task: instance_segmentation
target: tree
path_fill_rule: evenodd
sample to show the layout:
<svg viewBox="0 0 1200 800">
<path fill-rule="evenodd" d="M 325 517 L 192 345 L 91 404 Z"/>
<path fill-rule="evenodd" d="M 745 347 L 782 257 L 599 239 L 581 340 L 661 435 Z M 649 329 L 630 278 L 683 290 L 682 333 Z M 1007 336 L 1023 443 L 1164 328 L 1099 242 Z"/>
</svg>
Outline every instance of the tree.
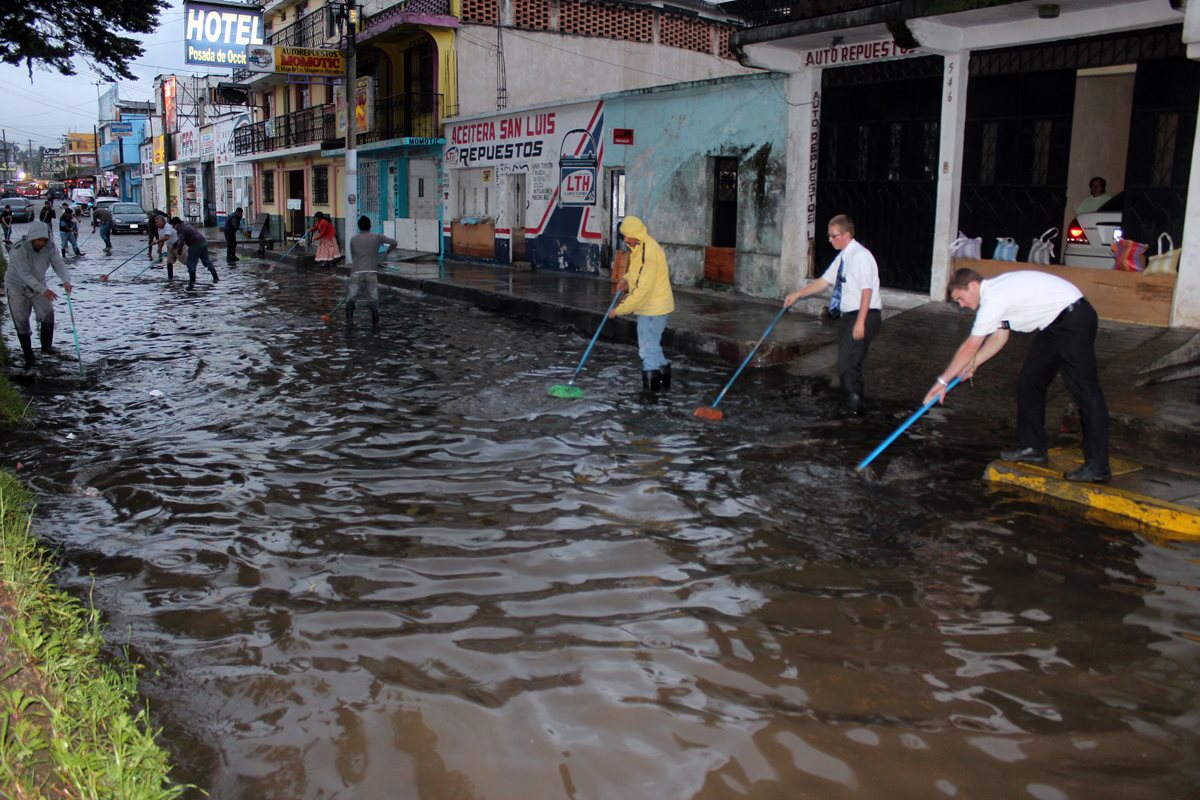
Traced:
<svg viewBox="0 0 1200 800">
<path fill-rule="evenodd" d="M 159 13 L 168 6 L 165 0 L 77 0 L 70 2 L 55 0 L 9 0 L 0 4 L 0 61 L 14 65 L 27 64 L 31 80 L 34 65 L 48 66 L 64 75 L 74 75 L 73 57 L 80 56 L 105 78 L 135 80 L 126 64 L 144 52 L 138 39 L 118 33 L 149 34 L 157 28 Z"/>
</svg>

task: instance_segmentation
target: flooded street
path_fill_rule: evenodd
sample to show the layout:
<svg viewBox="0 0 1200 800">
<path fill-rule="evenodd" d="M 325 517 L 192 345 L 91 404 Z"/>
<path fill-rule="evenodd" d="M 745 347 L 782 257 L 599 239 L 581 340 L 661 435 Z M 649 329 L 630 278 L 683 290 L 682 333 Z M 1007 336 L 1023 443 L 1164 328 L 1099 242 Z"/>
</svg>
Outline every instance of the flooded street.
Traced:
<svg viewBox="0 0 1200 800">
<path fill-rule="evenodd" d="M 1200 784 L 1200 546 L 1105 527 L 1073 507 L 1042 504 L 1014 491 L 990 491 L 979 478 L 987 456 L 1008 443 L 1012 430 L 984 416 L 950 426 L 936 409 L 880 459 L 880 480 L 858 478 L 852 468 L 913 409 L 884 405 L 863 419 L 843 420 L 828 381 L 775 370 L 743 376 L 720 424 L 693 418 L 730 377 L 729 365 L 675 360 L 675 390 L 659 403 L 642 401 L 635 347 L 600 342 L 583 372 L 584 400 L 558 401 L 546 389 L 569 378 L 588 340 L 579 334 L 384 288 L 381 332 L 372 334 L 364 307 L 349 334 L 340 311 L 321 323 L 345 292 L 342 278 L 249 260 L 229 269 L 214 245 L 219 285 L 201 269 L 194 292 L 137 259 L 103 283 L 98 279 L 145 242 L 144 236 L 116 237 L 112 258 L 92 239 L 74 269 L 74 306 L 87 380 L 80 381 L 64 302 L 57 305 L 59 358 L 33 388 L 32 431 L 6 438 L 4 457 L 39 494 L 36 533 L 62 554 L 64 583 L 104 612 L 111 642 L 145 664 L 140 684 L 184 781 L 219 798 L 397 798 L 517 800 L 527 798 L 1185 798 Z"/>
</svg>

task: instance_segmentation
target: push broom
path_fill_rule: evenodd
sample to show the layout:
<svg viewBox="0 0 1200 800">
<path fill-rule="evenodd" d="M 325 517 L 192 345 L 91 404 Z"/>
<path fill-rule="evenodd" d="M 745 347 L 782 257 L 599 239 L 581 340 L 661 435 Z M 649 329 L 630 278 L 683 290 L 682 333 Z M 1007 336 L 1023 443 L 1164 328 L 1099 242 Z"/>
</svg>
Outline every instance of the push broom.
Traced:
<svg viewBox="0 0 1200 800">
<path fill-rule="evenodd" d="M 856 471 L 860 473 L 898 437 L 937 402 L 936 398 L 924 405 L 913 414 L 873 451 L 856 466 Z M 961 381 L 957 376 L 946 385 L 946 394 L 951 390 Z"/>
<path fill-rule="evenodd" d="M 694 416 L 714 421 L 721 421 L 725 415 L 717 407 L 731 386 L 754 356 L 761 345 L 785 313 L 789 310 L 789 306 L 785 305 L 780 310 L 730 379 L 721 391 L 712 405 L 707 407 L 698 407 L 694 412 Z"/>
<path fill-rule="evenodd" d="M 139 251 L 124 261 L 110 272 L 105 274 L 100 274 L 99 279 L 103 282 L 107 282 L 112 274 L 125 265 L 129 263 L 140 254 L 140 248 Z"/>
<path fill-rule="evenodd" d="M 610 314 L 615 307 L 622 293 L 619 289 L 614 296 L 572 376 L 567 384 L 557 384 L 550 387 L 548 391 L 549 396 L 567 399 L 579 399 L 584 395 L 581 387 L 575 385 L 575 381 L 589 356 Z"/>
</svg>

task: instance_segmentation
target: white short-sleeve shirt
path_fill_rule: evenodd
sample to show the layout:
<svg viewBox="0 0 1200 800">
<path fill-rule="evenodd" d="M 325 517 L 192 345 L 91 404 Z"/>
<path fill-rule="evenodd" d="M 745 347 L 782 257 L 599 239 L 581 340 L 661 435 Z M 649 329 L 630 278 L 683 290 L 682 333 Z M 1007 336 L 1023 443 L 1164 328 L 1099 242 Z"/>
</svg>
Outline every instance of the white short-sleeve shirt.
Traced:
<svg viewBox="0 0 1200 800">
<path fill-rule="evenodd" d="M 821 278 L 832 286 L 836 285 L 839 263 L 839 259 L 844 267 L 843 272 L 844 281 L 840 302 L 840 309 L 845 315 L 859 310 L 862 290 L 869 288 L 872 290 L 869 309 L 882 310 L 877 263 L 870 251 L 856 240 L 852 240 L 834 259 Z"/>
<path fill-rule="evenodd" d="M 1000 329 L 1005 322 L 1012 331 L 1027 332 L 1043 329 L 1052 323 L 1064 309 L 1083 296 L 1079 289 L 1068 281 L 1050 274 L 1032 270 L 1005 273 L 982 281 L 980 285 L 980 303 L 971 332 L 972 336 L 986 336 Z"/>
</svg>

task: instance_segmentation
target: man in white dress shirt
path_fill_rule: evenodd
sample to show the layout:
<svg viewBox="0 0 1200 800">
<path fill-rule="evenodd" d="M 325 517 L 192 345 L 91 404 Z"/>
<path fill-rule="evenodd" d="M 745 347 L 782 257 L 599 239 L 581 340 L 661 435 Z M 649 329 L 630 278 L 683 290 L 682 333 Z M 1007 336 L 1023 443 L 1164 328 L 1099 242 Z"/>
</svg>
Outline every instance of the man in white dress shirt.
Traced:
<svg viewBox="0 0 1200 800">
<path fill-rule="evenodd" d="M 1046 390 L 1060 369 L 1069 391 L 1079 407 L 1082 422 L 1084 465 L 1063 475 L 1066 480 L 1104 483 L 1111 478 L 1108 454 L 1108 410 L 1100 384 L 1094 346 L 1099 321 L 1094 309 L 1074 284 L 1053 275 L 1033 270 L 1009 272 L 987 280 L 972 269 L 958 269 L 949 284 L 953 301 L 977 312 L 971 332 L 925 397 L 925 402 L 944 399 L 948 384 L 954 377 L 967 378 L 1006 345 L 1010 331 L 1037 332 L 1018 379 L 1018 449 L 1001 453 L 1001 459 L 1039 464 L 1048 462 L 1045 423 Z"/>
</svg>

